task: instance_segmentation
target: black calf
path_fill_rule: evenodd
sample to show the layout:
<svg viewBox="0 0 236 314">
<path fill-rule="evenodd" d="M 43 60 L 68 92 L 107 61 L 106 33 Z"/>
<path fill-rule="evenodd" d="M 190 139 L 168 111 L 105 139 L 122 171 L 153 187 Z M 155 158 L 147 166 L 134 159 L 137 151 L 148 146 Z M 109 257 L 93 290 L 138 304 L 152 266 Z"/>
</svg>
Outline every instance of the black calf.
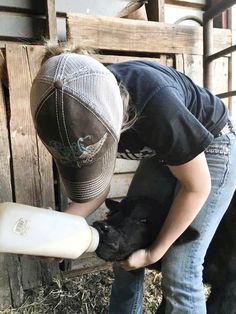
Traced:
<svg viewBox="0 0 236 314">
<path fill-rule="evenodd" d="M 98 231 L 100 235 L 100 240 L 99 245 L 96 251 L 97 255 L 103 259 L 109 261 L 117 261 L 126 259 L 133 252 L 139 249 L 148 247 L 155 239 L 166 217 L 166 211 L 164 206 L 158 206 L 157 201 L 144 197 L 124 198 L 120 203 L 109 199 L 106 200 L 106 204 L 110 211 L 106 220 L 102 221 L 96 221 L 93 225 Z M 194 228 L 189 227 L 175 242 L 176 245 L 194 240 L 200 235 Z"/>
<path fill-rule="evenodd" d="M 126 198 L 119 203 L 111 200 L 106 200 L 106 204 L 110 211 L 105 221 L 94 222 L 94 226 L 98 231 L 100 235 L 100 242 L 96 252 L 98 256 L 108 261 L 116 261 L 125 259 L 133 252 L 141 248 L 145 248 L 151 244 L 157 235 L 166 217 L 166 203 L 162 206 L 155 200 L 143 197 L 137 197 L 133 198 Z M 204 267 L 204 282 L 211 283 L 211 294 L 207 302 L 208 314 L 236 314 L 236 209 L 236 195 L 235 195 L 228 210 L 221 223 L 208 250 L 205 260 Z M 195 229 L 189 227 L 176 242 L 175 245 L 195 240 L 199 235 Z M 164 313 L 164 303 L 159 308 L 157 313 L 160 314 Z M 155 267 L 159 268 L 160 264 L 156 262 Z"/>
</svg>

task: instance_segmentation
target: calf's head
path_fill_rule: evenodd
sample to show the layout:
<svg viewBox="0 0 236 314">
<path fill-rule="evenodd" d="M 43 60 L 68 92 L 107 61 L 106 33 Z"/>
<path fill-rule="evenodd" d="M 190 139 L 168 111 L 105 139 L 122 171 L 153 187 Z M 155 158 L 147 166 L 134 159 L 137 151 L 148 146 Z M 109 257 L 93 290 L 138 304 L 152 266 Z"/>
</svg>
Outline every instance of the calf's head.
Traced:
<svg viewBox="0 0 236 314">
<path fill-rule="evenodd" d="M 126 259 L 129 256 L 135 251 L 139 249 L 148 247 L 154 240 L 159 232 L 168 212 L 166 206 L 158 204 L 157 200 L 155 200 L 145 197 L 128 197 L 119 202 L 108 199 L 106 201 L 106 205 L 109 209 L 109 213 L 106 220 L 98 221 L 92 225 L 99 231 L 100 239 L 96 254 L 101 258 L 108 261 L 118 261 Z M 188 242 L 196 239 L 199 235 L 195 229 L 189 227 L 176 242 L 176 244 Z"/>
</svg>

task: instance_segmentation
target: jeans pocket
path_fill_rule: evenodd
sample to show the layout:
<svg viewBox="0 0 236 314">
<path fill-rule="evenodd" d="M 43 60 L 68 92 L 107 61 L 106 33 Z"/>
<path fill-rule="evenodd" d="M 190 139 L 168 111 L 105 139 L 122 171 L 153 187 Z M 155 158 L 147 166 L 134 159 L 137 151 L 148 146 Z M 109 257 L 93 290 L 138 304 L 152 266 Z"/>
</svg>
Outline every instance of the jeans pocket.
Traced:
<svg viewBox="0 0 236 314">
<path fill-rule="evenodd" d="M 228 170 L 229 157 L 230 153 L 230 140 L 227 135 L 224 135 L 218 138 L 217 138 L 209 145 L 205 151 L 205 155 L 207 160 L 208 165 L 211 176 L 212 184 L 212 188 L 216 188 L 217 189 L 223 185 L 226 174 Z"/>
<path fill-rule="evenodd" d="M 229 140 L 232 144 L 236 139 L 236 134 L 233 130 L 232 132 L 230 132 L 225 135 Z"/>
</svg>

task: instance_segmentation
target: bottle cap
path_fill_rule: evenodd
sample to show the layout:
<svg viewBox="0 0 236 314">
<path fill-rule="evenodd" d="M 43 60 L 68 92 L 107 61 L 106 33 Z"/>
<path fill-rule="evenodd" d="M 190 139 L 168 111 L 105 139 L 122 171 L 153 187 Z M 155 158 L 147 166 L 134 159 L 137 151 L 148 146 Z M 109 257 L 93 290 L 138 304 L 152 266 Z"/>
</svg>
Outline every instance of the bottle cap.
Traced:
<svg viewBox="0 0 236 314">
<path fill-rule="evenodd" d="M 91 233 L 91 241 L 89 246 L 87 250 L 85 251 L 88 252 L 95 252 L 96 248 L 97 249 L 99 242 L 99 234 L 97 230 L 93 227 L 89 226 Z"/>
</svg>

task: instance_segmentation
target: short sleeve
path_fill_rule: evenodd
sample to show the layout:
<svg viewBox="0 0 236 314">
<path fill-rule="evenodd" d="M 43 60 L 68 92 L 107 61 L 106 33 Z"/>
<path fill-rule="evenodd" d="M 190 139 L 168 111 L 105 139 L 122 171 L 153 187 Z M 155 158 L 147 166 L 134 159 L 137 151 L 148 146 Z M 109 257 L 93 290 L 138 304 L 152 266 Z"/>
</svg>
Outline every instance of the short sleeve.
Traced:
<svg viewBox="0 0 236 314">
<path fill-rule="evenodd" d="M 207 130 L 187 108 L 184 102 L 184 97 L 180 94 L 176 88 L 171 86 L 172 87 L 163 87 L 154 91 L 154 93 L 145 107 L 140 120 L 140 136 L 144 142 L 156 151 L 157 157 L 168 165 L 179 165 L 187 162 L 191 160 L 206 149 L 213 139 L 213 135 Z"/>
</svg>

